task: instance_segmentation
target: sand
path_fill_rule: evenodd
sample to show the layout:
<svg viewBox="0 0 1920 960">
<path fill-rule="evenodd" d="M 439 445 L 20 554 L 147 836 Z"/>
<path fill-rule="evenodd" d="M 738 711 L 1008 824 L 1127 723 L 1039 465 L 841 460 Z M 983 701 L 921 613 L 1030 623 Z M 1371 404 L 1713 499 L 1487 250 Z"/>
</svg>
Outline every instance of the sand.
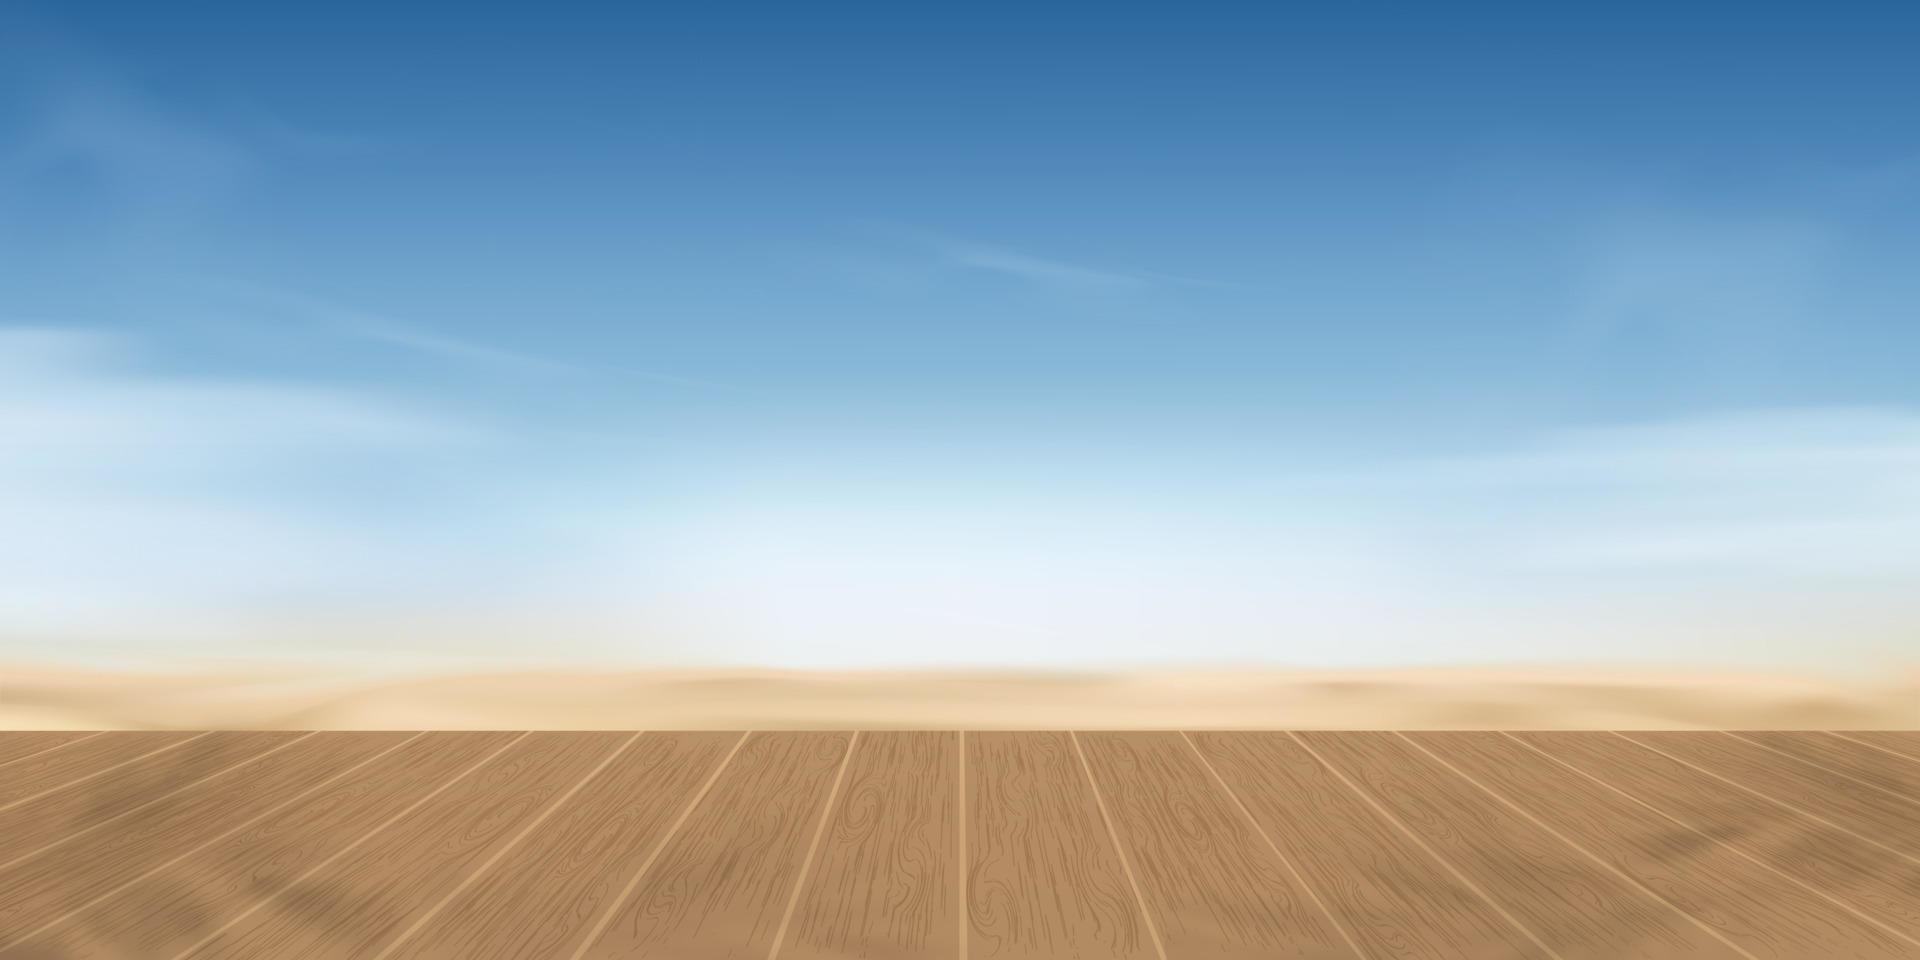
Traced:
<svg viewBox="0 0 1920 960">
<path fill-rule="evenodd" d="M 718 670 L 524 671 L 448 674 L 375 674 L 330 668 L 271 668 L 138 672 L 13 664 L 0 667 L 0 729 L 898 729 L 903 728 L 1028 729 L 1306 728 L 1341 729 L 1920 729 L 1920 674 L 1908 672 L 1876 680 L 1738 673 L 1553 669 L 1448 669 L 1347 671 L 1187 670 L 1081 673 Z"/>
</svg>

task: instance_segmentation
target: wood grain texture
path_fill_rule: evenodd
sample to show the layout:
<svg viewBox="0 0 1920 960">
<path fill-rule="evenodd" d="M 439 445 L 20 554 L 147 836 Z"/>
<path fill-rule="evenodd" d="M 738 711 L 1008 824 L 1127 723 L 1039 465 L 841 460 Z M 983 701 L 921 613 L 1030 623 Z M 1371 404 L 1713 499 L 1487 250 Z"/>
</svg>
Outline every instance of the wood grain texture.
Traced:
<svg viewBox="0 0 1920 960">
<path fill-rule="evenodd" d="M 88 903 L 97 893 L 166 860 L 320 782 L 341 766 L 348 766 L 404 739 L 404 734 L 344 734 L 285 743 L 289 735 L 277 735 L 267 742 L 286 746 L 198 782 L 184 790 L 136 810 L 121 819 L 56 846 L 40 848 L 27 859 L 0 872 L 0 930 L 27 929 Z M 219 735 L 240 750 L 256 735 Z M 191 744 L 162 757 L 194 749 Z M 66 798 L 67 791 L 47 799 Z"/>
<path fill-rule="evenodd" d="M 1908 798 L 1892 796 L 1796 759 L 1729 736 L 1635 732 L 1628 738 L 1682 759 L 1760 793 L 1831 822 L 1909 856 L 1920 857 L 1920 805 Z"/>
<path fill-rule="evenodd" d="M 141 731 L 137 732 L 113 732 L 62 748 L 22 759 L 0 769 L 0 811 L 48 791 L 97 779 L 110 773 L 116 766 L 193 738 L 196 734 L 184 732 Z"/>
<path fill-rule="evenodd" d="M 234 960 L 268 956 L 285 959 L 371 957 L 409 928 L 412 918 L 444 897 L 568 789 L 576 785 L 630 735 L 617 733 L 533 733 L 470 775 L 379 832 L 372 840 L 287 889 L 268 911 L 262 910 L 189 955 L 195 960 Z M 334 840 L 342 848 L 359 837 L 341 834 Z"/>
<path fill-rule="evenodd" d="M 1046 957 L 1127 960 L 1156 956 L 1135 897 L 1127 881 L 1074 748 L 1064 733 L 968 732 L 966 768 L 968 955 L 972 960 L 1041 960 Z"/>
<path fill-rule="evenodd" d="M 267 957 L 392 960 L 609 957 L 920 960 L 1296 957 L 1441 958 L 1920 958 L 1919 805 L 1910 801 L 1920 760 L 1885 751 L 1920 746 L 1920 736 L 1747 733 L 1617 734 L 1133 733 L 874 733 L 650 734 L 609 733 L 139 734 L 27 740 L 0 769 L 0 885 L 0 960 L 150 960 Z"/>
<path fill-rule="evenodd" d="M 878 960 L 951 960 L 958 956 L 959 902 L 955 866 L 958 860 L 958 735 L 950 732 L 863 733 L 848 761 L 848 768 L 819 850 L 778 957 L 784 960 L 832 960 L 851 957 Z"/>
<path fill-rule="evenodd" d="M 1700 832 L 1809 883 L 1916 940 L 1920 940 L 1920 865 L 1759 797 L 1730 787 L 1698 770 L 1606 733 L 1521 733 L 1514 736 L 1662 810 Z M 1920 956 L 1920 944 L 1909 948 Z"/>
<path fill-rule="evenodd" d="M 1920 732 L 1910 731 L 1846 731 L 1841 733 L 1831 735 L 1854 742 L 1862 743 L 1886 752 L 1897 754 L 1902 758 L 1920 764 Z"/>
<path fill-rule="evenodd" d="M 96 735 L 90 732 L 40 731 L 2 731 L 0 735 L 0 777 L 7 776 L 11 773 L 4 768 L 18 760 L 60 747 Z"/>
<path fill-rule="evenodd" d="M 145 814 L 175 791 L 192 788 L 240 763 L 299 738 L 300 734 L 282 733 L 222 733 L 196 739 L 64 789 L 57 790 L 0 811 L 0 865 L 5 865 L 35 850 L 135 811 Z"/>
<path fill-rule="evenodd" d="M 1698 928 L 1678 912 L 1591 861 L 1559 839 L 1494 802 L 1480 790 L 1390 733 L 1300 733 L 1302 742 L 1368 792 L 1511 913 L 1564 960 L 1613 960 L 1617 958 L 1736 957 L 1740 954 Z"/>
<path fill-rule="evenodd" d="M 389 960 L 503 960 L 527 957 L 571 958 L 594 923 L 665 836 L 669 827 L 738 741 L 740 733 L 646 733 L 465 892 L 389 955 Z"/>
<path fill-rule="evenodd" d="M 1178 733 L 1093 733 L 1080 736 L 1092 773 L 1168 956 L 1350 958 L 1356 955 L 1307 890 L 1298 883 L 1226 796 L 1213 786 L 1195 754 Z"/>
<path fill-rule="evenodd" d="M 514 738 L 512 733 L 432 733 L 199 852 L 138 881 L 49 929 L 0 952 L 8 960 L 92 960 L 150 960 L 173 957 L 262 899 L 282 893 L 292 881 L 353 839 L 364 835 Z"/>
<path fill-rule="evenodd" d="M 1857 743 L 1820 733 L 1798 732 L 1739 732 L 1733 736 L 1854 779 L 1861 783 L 1920 803 L 1920 763 Z M 1916 806 L 1915 815 L 1920 817 L 1920 806 Z"/>
<path fill-rule="evenodd" d="M 770 952 L 833 782 L 848 752 L 850 733 L 758 733 L 751 735 L 705 797 L 583 956 L 594 958 L 655 957 L 682 960 L 766 957 Z"/>
<path fill-rule="evenodd" d="M 1912 947 L 1814 893 L 1615 791 L 1562 766 L 1499 733 L 1409 733 L 1410 739 L 1442 756 L 1488 788 L 1542 820 L 1559 833 L 1755 957 L 1778 958 L 1822 957 L 1891 958 L 1912 956 Z"/>
<path fill-rule="evenodd" d="M 1454 958 L 1460 960 L 1550 957 L 1483 896 L 1464 884 L 1297 742 L 1285 733 L 1194 733 L 1190 739 L 1270 839 L 1299 869 L 1369 956 L 1380 958 Z"/>
</svg>

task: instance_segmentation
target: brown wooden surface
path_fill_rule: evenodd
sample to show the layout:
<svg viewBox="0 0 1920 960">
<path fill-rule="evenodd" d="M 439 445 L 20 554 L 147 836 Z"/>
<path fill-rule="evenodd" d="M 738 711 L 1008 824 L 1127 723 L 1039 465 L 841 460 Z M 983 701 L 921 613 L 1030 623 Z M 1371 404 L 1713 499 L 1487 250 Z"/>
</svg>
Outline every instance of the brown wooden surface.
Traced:
<svg viewBox="0 0 1920 960">
<path fill-rule="evenodd" d="M 1623 957 L 1739 957 L 1740 953 L 1703 931 L 1681 912 L 1649 896 L 1624 879 L 1588 859 L 1557 836 L 1507 810 L 1474 785 L 1435 762 L 1396 735 L 1384 733 L 1304 733 L 1301 740 L 1381 803 L 1504 906 L 1564 960 L 1611 960 Z"/>
<path fill-rule="evenodd" d="M 1910 958 L 1912 946 L 1850 913 L 1816 891 L 1765 868 L 1695 831 L 1677 827 L 1673 820 L 1601 783 L 1569 770 L 1501 733 L 1414 733 L 1407 736 L 1540 821 L 1560 835 L 1739 948 L 1760 957 Z"/>
<path fill-rule="evenodd" d="M 467 891 L 389 953 L 390 960 L 484 960 L 517 957 L 571 957 L 623 885 L 667 838 L 667 830 L 741 738 L 733 733 L 647 733 L 619 755 L 614 762 Z"/>
<path fill-rule="evenodd" d="M 1742 732 L 1730 735 L 1837 774 L 1863 785 L 1920 803 L 1920 762 L 1889 754 L 1875 748 L 1819 733 L 1791 732 Z"/>
<path fill-rule="evenodd" d="M 134 814 L 148 815 L 178 792 L 189 791 L 276 747 L 290 744 L 303 736 L 295 733 L 238 733 L 228 736 L 199 738 L 153 756 L 149 761 L 132 765 L 113 776 L 97 776 L 17 802 L 0 813 L 0 870 L 56 841 L 68 841 Z M 123 836 L 130 826 L 123 824 L 113 833 Z"/>
<path fill-rule="evenodd" d="M 1867 745 L 1881 751 L 1897 754 L 1906 759 L 1920 762 L 1920 732 L 1858 731 L 1848 731 L 1841 733 L 1829 733 L 1828 735 L 1853 742 Z"/>
<path fill-rule="evenodd" d="M 114 732 L 61 748 L 21 759 L 0 769 L 0 813 L 54 790 L 97 779 L 131 762 L 189 741 L 195 734 L 174 732 Z"/>
<path fill-rule="evenodd" d="M 1089 782 L 1067 733 L 968 732 L 966 769 L 968 956 L 980 960 L 1034 960 L 1059 957 L 1118 960 L 1157 956 L 1138 904 L 1108 834 Z"/>
<path fill-rule="evenodd" d="M 434 733 L 411 743 L 186 858 L 142 878 L 71 915 L 47 918 L 52 928 L 28 935 L 0 952 L 7 959 L 172 958 L 240 916 L 284 890 L 309 869 L 338 851 L 339 837 L 366 836 L 414 802 L 513 739 L 512 733 Z"/>
<path fill-rule="evenodd" d="M 1292 861 L 1369 956 L 1384 958 L 1456 958 L 1460 960 L 1496 960 L 1500 958 L 1547 958 L 1552 956 L 1491 900 L 1466 883 L 1287 733 L 1194 733 L 1190 739 L 1270 840 Z"/>
<path fill-rule="evenodd" d="M 704 800 L 582 956 L 593 958 L 654 956 L 692 959 L 764 956 L 771 951 L 830 792 L 842 768 L 852 736 L 844 733 L 758 733 L 751 735 Z"/>
<path fill-rule="evenodd" d="M 1079 738 L 1119 840 L 1125 864 L 1131 869 L 1168 957 L 1352 957 L 1357 955 L 1312 896 L 1292 875 L 1287 865 L 1268 848 L 1228 799 L 1212 786 L 1198 759 L 1178 733 L 1094 733 Z"/>
<path fill-rule="evenodd" d="M 435 904 L 565 791 L 581 781 L 629 734 L 533 733 L 447 789 L 409 811 L 362 846 L 350 848 L 356 836 L 337 836 L 334 843 L 347 854 L 297 881 L 278 898 L 273 911 L 258 911 L 189 955 L 197 960 L 236 960 L 253 957 L 298 958 L 371 957 L 407 930 L 412 917 Z"/>
<path fill-rule="evenodd" d="M 328 777 L 339 766 L 355 762 L 405 739 L 402 734 L 355 734 L 294 740 L 283 734 L 265 742 L 269 751 L 107 821 L 91 821 L 54 808 L 43 812 L 49 823 L 92 824 L 88 827 L 59 830 L 57 842 L 42 845 L 0 872 L 0 930 L 18 929 L 35 917 L 57 916 L 83 905 L 102 890 L 154 866 Z M 130 774 L 111 783 L 104 796 L 117 808 L 127 783 L 150 782 L 148 776 Z M 245 753 L 260 745 L 255 734 L 220 739 Z M 193 749 L 191 745 L 170 753 L 171 762 L 146 768 L 161 771 L 189 758 L 172 756 Z M 78 788 L 45 798 L 49 802 L 89 792 Z M 8 813 L 26 812 L 43 804 L 38 801 Z M 21 833 L 45 839 L 45 831 Z M 156 792 L 168 786 L 163 780 L 155 786 Z"/>
<path fill-rule="evenodd" d="M 1910 861 L 1850 834 L 1731 786 L 1701 771 L 1614 736 L 1578 733 L 1520 733 L 1513 736 L 1658 808 L 1695 832 L 1747 854 L 1776 871 L 1802 880 L 1906 937 L 1915 956 L 1920 956 L 1920 861 Z"/>
<path fill-rule="evenodd" d="M 25 758 L 85 739 L 100 736 L 100 733 L 45 731 L 0 733 L 0 777 L 11 773 L 5 769 L 8 765 Z"/>
<path fill-rule="evenodd" d="M 388 960 L 609 957 L 921 960 L 1262 957 L 1471 958 L 1920 958 L 1920 736 L 1889 733 L 965 733 L 120 733 L 66 737 L 0 733 L 0 846 L 0 959 L 170 960 L 253 957 Z"/>
<path fill-rule="evenodd" d="M 1863 785 L 1847 777 L 1731 736 L 1636 732 L 1626 735 L 1636 742 L 1664 752 L 1773 799 L 1813 815 L 1902 854 L 1920 857 L 1920 799 L 1896 796 Z"/>
<path fill-rule="evenodd" d="M 958 735 L 946 732 L 886 733 L 863 733 L 852 757 L 808 882 L 800 898 L 779 956 L 796 960 L 826 960 L 847 957 L 910 957 L 949 960 L 959 955 L 958 822 Z"/>
</svg>

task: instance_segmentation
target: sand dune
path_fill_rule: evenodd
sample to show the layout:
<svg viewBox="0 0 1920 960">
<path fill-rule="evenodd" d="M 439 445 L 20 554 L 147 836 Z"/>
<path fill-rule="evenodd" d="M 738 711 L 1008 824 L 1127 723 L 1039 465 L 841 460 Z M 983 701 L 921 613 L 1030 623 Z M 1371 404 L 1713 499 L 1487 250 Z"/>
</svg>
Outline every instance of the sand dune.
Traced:
<svg viewBox="0 0 1920 960">
<path fill-rule="evenodd" d="M 0 668 L 0 729 L 568 729 L 1039 728 L 1756 729 L 1920 729 L 1920 674 L 1873 682 L 1758 674 L 1578 670 L 1178 671 L 1113 673 L 817 672 L 759 670 L 546 671 L 387 675 L 287 668 L 165 673 L 116 672 L 15 664 Z"/>
</svg>

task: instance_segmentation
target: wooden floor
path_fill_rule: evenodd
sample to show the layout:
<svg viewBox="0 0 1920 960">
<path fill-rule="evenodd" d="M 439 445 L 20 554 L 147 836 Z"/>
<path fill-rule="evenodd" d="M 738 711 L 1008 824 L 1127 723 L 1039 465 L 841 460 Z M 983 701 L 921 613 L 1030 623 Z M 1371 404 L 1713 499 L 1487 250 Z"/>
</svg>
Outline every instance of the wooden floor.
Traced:
<svg viewBox="0 0 1920 960">
<path fill-rule="evenodd" d="M 1465 733 L 1313 732 L 309 733 L 0 733 L 0 958 L 409 958 L 875 958 L 1834 958 L 1920 957 L 1920 733 Z"/>
</svg>

